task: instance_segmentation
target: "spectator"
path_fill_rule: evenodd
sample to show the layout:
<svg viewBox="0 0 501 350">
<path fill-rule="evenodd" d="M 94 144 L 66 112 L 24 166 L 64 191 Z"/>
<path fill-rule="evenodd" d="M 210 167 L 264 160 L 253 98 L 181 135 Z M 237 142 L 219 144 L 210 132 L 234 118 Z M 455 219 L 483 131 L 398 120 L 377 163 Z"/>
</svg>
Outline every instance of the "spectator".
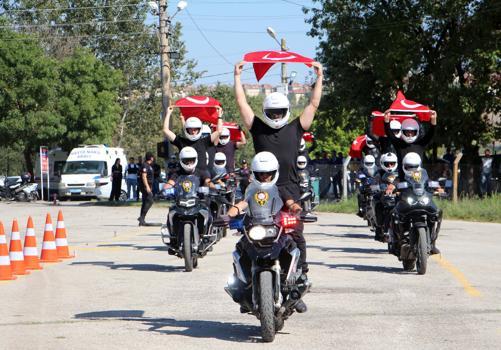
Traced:
<svg viewBox="0 0 501 350">
<path fill-rule="evenodd" d="M 140 175 L 143 164 L 143 159 L 141 155 L 140 157 L 139 155 L 137 164 L 138 168 L 138 194 L 136 198 L 136 201 L 139 201 L 140 195 L 142 195 L 142 182 L 140 178 Z"/>
<path fill-rule="evenodd" d="M 119 201 L 119 199 L 121 191 L 121 187 L 123 175 L 123 169 L 120 163 L 120 158 L 116 158 L 116 160 L 111 170 L 112 174 L 111 173 L 112 183 L 112 189 L 110 194 L 109 201 Z"/>
<path fill-rule="evenodd" d="M 455 157 L 450 147 L 447 147 L 446 150 L 446 152 L 442 158 L 448 162 L 452 168 Z"/>
<path fill-rule="evenodd" d="M 138 184 L 138 175 L 140 167 L 136 164 L 134 159 L 135 158 L 131 157 L 127 166 L 126 171 L 127 193 L 127 197 L 128 201 L 130 199 L 137 200 L 138 194 L 137 190 Z M 133 196 L 131 197 L 131 192 Z"/>
<path fill-rule="evenodd" d="M 481 177 L 480 190 L 480 196 L 483 198 L 485 195 L 490 196 L 492 195 L 491 176 L 492 178 L 492 163 L 493 159 L 492 158 L 490 149 L 486 149 L 484 152 L 484 157 L 482 157 Z"/>
<path fill-rule="evenodd" d="M 337 198 L 341 199 L 343 191 L 343 162 L 344 160 L 342 152 L 338 152 L 337 155 L 334 165 L 336 169 L 337 174 L 334 178 L 333 181 L 333 185 L 335 189 L 337 188 L 338 189 L 337 194 L 338 194 Z"/>
<path fill-rule="evenodd" d="M 159 186 L 161 174 L 161 168 L 159 164 L 158 164 L 155 159 L 153 163 L 152 162 L 153 174 L 153 186 L 152 190 L 154 197 L 158 195 L 159 193 Z"/>
</svg>

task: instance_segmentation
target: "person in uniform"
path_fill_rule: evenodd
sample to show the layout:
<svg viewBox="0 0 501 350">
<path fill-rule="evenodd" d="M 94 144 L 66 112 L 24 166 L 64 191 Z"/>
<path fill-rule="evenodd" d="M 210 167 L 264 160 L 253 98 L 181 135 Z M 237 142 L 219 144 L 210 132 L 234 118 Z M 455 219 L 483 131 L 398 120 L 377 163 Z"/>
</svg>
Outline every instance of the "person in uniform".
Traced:
<svg viewBox="0 0 501 350">
<path fill-rule="evenodd" d="M 226 157 L 226 171 L 229 175 L 235 172 L 235 151 L 240 148 L 244 147 L 246 140 L 245 133 L 240 129 L 240 141 L 234 141 L 230 140 L 230 132 L 228 128 L 223 128 L 220 136 L 218 141 L 216 145 L 216 152 L 222 152 Z"/>
<path fill-rule="evenodd" d="M 127 199 L 131 199 L 131 193 L 132 195 L 132 200 L 136 200 L 138 196 L 137 190 L 138 192 L 138 175 L 140 167 L 135 162 L 135 160 L 132 156 L 129 160 L 129 164 L 127 166 L 125 173 L 126 173 L 127 191 Z"/>
</svg>

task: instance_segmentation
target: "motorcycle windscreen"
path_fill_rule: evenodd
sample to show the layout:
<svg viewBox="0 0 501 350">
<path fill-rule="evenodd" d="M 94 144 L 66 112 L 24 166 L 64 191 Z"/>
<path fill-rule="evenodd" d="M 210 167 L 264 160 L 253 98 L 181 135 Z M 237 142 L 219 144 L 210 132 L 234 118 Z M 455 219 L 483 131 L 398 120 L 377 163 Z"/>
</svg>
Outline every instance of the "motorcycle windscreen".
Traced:
<svg viewBox="0 0 501 350">
<path fill-rule="evenodd" d="M 424 192 L 429 178 L 426 170 L 425 169 L 421 169 L 419 170 L 414 172 L 410 175 L 405 175 L 405 179 L 410 185 L 411 188 L 412 186 L 413 192 L 417 195 L 422 195 Z"/>
<path fill-rule="evenodd" d="M 200 186 L 200 180 L 198 176 L 192 175 L 188 175 L 186 176 L 181 176 L 177 178 L 176 189 L 176 196 L 178 199 L 183 198 L 198 198 L 198 189 Z"/>
<path fill-rule="evenodd" d="M 246 193 L 246 201 L 248 204 L 249 213 L 253 224 L 270 225 L 274 223 L 274 217 L 280 210 L 283 206 L 283 202 L 280 197 L 278 189 L 275 185 L 269 188 L 264 188 L 255 182 L 253 182 L 248 186 Z"/>
</svg>

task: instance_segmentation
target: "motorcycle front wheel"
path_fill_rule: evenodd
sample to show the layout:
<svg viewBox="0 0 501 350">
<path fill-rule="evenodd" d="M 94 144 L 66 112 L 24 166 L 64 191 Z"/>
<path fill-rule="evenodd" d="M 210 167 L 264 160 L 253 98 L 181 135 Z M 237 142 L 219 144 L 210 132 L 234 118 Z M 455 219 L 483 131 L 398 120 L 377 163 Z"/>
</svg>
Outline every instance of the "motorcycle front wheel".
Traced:
<svg viewBox="0 0 501 350">
<path fill-rule="evenodd" d="M 183 252 L 183 253 L 185 265 L 185 272 L 192 272 L 194 263 L 192 255 L 191 232 L 191 226 L 190 224 L 186 224 L 185 223 L 184 228 Z"/>
<path fill-rule="evenodd" d="M 16 194 L 16 199 L 17 201 L 26 202 L 28 201 L 28 197 L 25 192 L 18 192 L 20 193 Z"/>
<path fill-rule="evenodd" d="M 269 271 L 262 271 L 259 277 L 260 282 L 259 285 L 260 288 L 259 293 L 259 309 L 261 326 L 261 330 L 262 338 L 264 342 L 273 342 L 275 335 L 275 326 L 274 309 L 273 286 L 272 273 Z"/>
<path fill-rule="evenodd" d="M 428 249 L 427 232 L 424 227 L 419 227 L 417 230 L 418 239 L 417 242 L 417 256 L 416 265 L 417 273 L 421 275 L 425 274 L 427 269 Z"/>
</svg>

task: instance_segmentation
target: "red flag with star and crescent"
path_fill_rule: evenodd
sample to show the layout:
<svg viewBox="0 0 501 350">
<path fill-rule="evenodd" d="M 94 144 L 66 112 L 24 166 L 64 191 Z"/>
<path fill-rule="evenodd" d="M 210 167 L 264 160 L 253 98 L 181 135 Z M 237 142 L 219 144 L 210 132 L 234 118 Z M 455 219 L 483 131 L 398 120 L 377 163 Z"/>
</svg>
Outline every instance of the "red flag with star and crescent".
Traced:
<svg viewBox="0 0 501 350">
<path fill-rule="evenodd" d="M 426 122 L 430 120 L 431 112 L 430 108 L 426 106 L 416 102 L 406 99 L 402 91 L 398 91 L 396 98 L 390 106 L 389 111 L 393 114 L 415 114 L 421 122 Z"/>
<path fill-rule="evenodd" d="M 361 159 L 362 157 L 362 151 L 366 144 L 366 135 L 360 135 L 351 143 L 349 154 L 351 158 L 357 158 Z"/>
<path fill-rule="evenodd" d="M 221 107 L 221 103 L 216 99 L 206 96 L 189 96 L 176 101 L 174 106 L 180 108 L 181 113 L 185 119 L 192 117 L 196 117 L 200 119 L 204 122 L 216 124 L 218 119 L 218 113 L 216 107 Z"/>
<path fill-rule="evenodd" d="M 245 54 L 243 60 L 249 63 L 253 63 L 253 67 L 256 77 L 257 81 L 261 80 L 261 79 L 275 63 L 303 63 L 310 67 L 312 62 L 315 60 L 290 51 L 258 51 L 256 52 L 252 52 Z"/>
</svg>

